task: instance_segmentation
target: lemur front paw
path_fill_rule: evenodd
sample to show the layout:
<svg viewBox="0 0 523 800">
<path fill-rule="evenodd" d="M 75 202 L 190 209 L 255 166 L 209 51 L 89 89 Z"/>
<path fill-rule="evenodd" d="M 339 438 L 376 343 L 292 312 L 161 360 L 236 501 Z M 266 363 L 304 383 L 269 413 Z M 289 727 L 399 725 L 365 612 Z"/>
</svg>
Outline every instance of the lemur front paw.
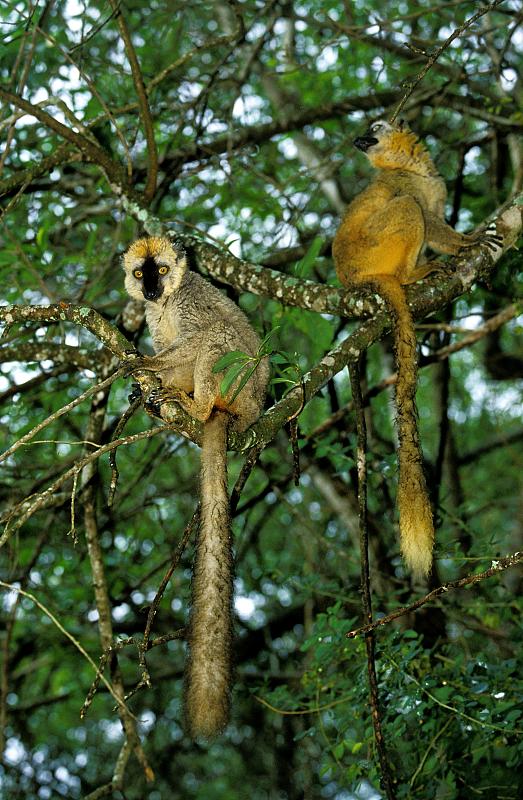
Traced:
<svg viewBox="0 0 523 800">
<path fill-rule="evenodd" d="M 485 246 L 494 252 L 501 247 L 503 243 L 503 236 L 499 235 L 497 232 L 495 223 L 490 223 L 487 228 L 476 233 L 467 236 L 460 249 L 460 251 L 467 250 L 473 247 L 481 246 Z"/>
<path fill-rule="evenodd" d="M 143 398 L 143 394 L 139 383 L 133 383 L 131 392 L 128 396 L 128 401 L 130 405 L 135 401 Z"/>
<path fill-rule="evenodd" d="M 503 236 L 498 234 L 495 223 L 490 223 L 485 230 L 479 232 L 476 237 L 476 242 L 487 247 L 493 251 L 495 251 L 503 246 Z"/>
<path fill-rule="evenodd" d="M 161 417 L 161 406 L 165 399 L 163 395 L 165 391 L 162 387 L 158 387 L 157 389 L 153 389 L 149 394 L 147 398 L 144 403 L 144 409 L 155 416 Z"/>
<path fill-rule="evenodd" d="M 186 393 L 180 390 L 170 387 L 169 388 L 161 386 L 151 390 L 149 397 L 153 402 L 161 404 L 172 401 L 183 403 L 188 397 Z"/>
</svg>

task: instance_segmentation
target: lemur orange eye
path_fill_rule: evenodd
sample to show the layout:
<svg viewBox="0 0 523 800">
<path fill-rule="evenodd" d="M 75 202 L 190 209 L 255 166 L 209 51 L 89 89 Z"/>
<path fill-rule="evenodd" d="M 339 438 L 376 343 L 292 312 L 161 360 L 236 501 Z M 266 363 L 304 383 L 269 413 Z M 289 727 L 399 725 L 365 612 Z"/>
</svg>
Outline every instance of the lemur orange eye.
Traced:
<svg viewBox="0 0 523 800">
<path fill-rule="evenodd" d="M 135 278 L 139 279 L 142 278 L 143 274 L 143 273 L 141 270 L 137 269 L 138 270 L 134 270 L 133 275 L 134 273 Z"/>
<path fill-rule="evenodd" d="M 160 275 L 166 275 L 169 270 L 170 269 L 166 266 L 161 266 L 158 271 Z"/>
</svg>

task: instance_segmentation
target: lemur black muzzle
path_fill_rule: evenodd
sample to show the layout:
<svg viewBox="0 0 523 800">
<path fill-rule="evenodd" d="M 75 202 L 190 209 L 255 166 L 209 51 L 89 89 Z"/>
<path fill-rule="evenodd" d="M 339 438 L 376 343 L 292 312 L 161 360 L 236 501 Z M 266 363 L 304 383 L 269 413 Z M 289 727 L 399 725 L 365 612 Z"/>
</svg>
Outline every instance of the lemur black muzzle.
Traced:
<svg viewBox="0 0 523 800">
<path fill-rule="evenodd" d="M 143 276 L 143 293 L 146 300 L 155 301 L 163 294 L 163 286 L 160 277 L 157 264 L 154 258 L 148 256 L 144 261 L 142 266 Z"/>
<path fill-rule="evenodd" d="M 373 136 L 369 135 L 364 135 L 364 136 L 356 138 L 353 143 L 355 147 L 365 152 L 371 147 L 378 144 L 378 139 Z"/>
</svg>

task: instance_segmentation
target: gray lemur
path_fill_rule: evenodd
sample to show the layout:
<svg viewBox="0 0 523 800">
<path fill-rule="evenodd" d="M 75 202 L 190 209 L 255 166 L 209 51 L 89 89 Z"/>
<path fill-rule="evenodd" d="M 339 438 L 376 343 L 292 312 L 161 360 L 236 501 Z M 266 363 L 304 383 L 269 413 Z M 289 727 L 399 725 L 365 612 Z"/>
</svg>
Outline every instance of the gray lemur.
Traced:
<svg viewBox="0 0 523 800">
<path fill-rule="evenodd" d="M 243 431 L 257 420 L 262 411 L 269 374 L 268 358 L 263 359 L 236 398 L 231 399 L 235 385 L 224 398 L 219 391 L 222 375 L 213 373 L 213 365 L 226 353 L 240 350 L 252 356 L 257 356 L 261 341 L 237 305 L 195 272 L 189 272 L 184 248 L 166 238 L 151 237 L 136 240 L 124 255 L 125 287 L 131 297 L 145 302 L 146 317 L 156 355 L 140 360 L 140 365 L 157 373 L 165 390 L 164 396 L 174 398 L 194 418 L 204 423 L 201 460 L 201 504 L 200 527 L 193 570 L 192 599 L 188 636 L 189 652 L 185 673 L 185 717 L 187 732 L 194 737 L 211 737 L 221 732 L 228 722 L 232 679 L 232 641 L 233 559 L 227 483 L 227 436 L 229 430 Z"/>
</svg>

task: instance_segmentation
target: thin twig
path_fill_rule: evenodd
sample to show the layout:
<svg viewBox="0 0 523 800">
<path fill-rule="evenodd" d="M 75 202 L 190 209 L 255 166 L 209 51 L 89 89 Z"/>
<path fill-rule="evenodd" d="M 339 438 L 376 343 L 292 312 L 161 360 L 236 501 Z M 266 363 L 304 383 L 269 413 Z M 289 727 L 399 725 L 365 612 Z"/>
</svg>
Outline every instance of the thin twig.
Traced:
<svg viewBox="0 0 523 800">
<path fill-rule="evenodd" d="M 115 117 L 95 83 L 84 70 L 81 61 L 74 59 L 71 54 L 72 50 L 66 51 L 52 35 L 43 30 L 38 25 L 34 32 L 39 32 L 55 49 L 61 53 L 61 56 L 75 67 L 87 85 L 93 96 L 98 100 L 106 118 L 110 121 L 121 144 L 124 151 L 127 165 L 127 176 L 130 183 L 132 176 L 132 161 L 129 147 L 121 129 Z"/>
<path fill-rule="evenodd" d="M 367 497 L 367 472 L 366 459 L 367 437 L 364 407 L 361 389 L 359 363 L 354 361 L 348 365 L 356 419 L 357 435 L 357 466 L 358 484 L 357 493 L 358 497 L 359 517 L 362 601 L 364 617 L 370 625 L 372 621 L 372 606 L 368 552 Z M 367 657 L 367 668 L 369 683 L 371 713 L 375 739 L 381 771 L 381 784 L 389 800 L 395 800 L 395 793 L 384 740 L 379 702 L 379 693 L 375 661 L 375 645 L 372 629 L 365 637 Z"/>
<path fill-rule="evenodd" d="M 142 668 L 142 684 L 150 685 L 150 680 L 145 658 L 145 653 L 149 648 L 150 636 L 152 625 L 165 590 L 171 578 L 175 568 L 176 568 L 198 522 L 200 510 L 199 504 L 186 528 L 172 558 L 171 563 L 162 580 L 150 607 L 144 632 L 143 640 L 139 647 L 140 664 Z"/>
<path fill-rule="evenodd" d="M 438 360 L 446 359 L 452 354 L 461 350 L 475 343 L 500 327 L 504 324 L 522 313 L 522 309 L 515 304 L 511 304 L 490 319 L 481 326 L 470 332 L 460 340 L 437 350 L 433 357 Z"/>
<path fill-rule="evenodd" d="M 402 607 L 379 619 L 351 631 L 346 634 L 347 638 L 354 638 L 360 635 L 363 635 L 381 626 L 386 625 L 396 619 L 417 609 L 441 595 L 451 590 L 460 588 L 478 583 L 518 564 L 523 561 L 523 552 L 517 552 L 511 555 L 492 562 L 492 566 L 488 570 L 453 581 L 448 582 L 438 587 L 408 606 Z"/>
<path fill-rule="evenodd" d="M 107 505 L 110 508 L 113 504 L 118 481 L 119 473 L 117 466 L 117 449 L 110 451 L 109 462 L 111 469 L 111 477 L 108 494 Z M 128 421 L 130 420 L 142 403 L 142 398 L 140 397 L 133 400 L 121 417 L 113 433 L 112 440 L 118 439 L 123 431 Z"/>
<path fill-rule="evenodd" d="M 113 641 L 112 607 L 108 589 L 104 556 L 100 541 L 97 498 L 100 486 L 98 470 L 99 466 L 97 459 L 86 464 L 82 472 L 84 527 L 98 620 L 97 622 L 102 651 L 108 650 Z M 148 761 L 138 734 L 135 717 L 128 711 L 125 701 L 125 686 L 116 654 L 112 653 L 109 661 L 111 675 L 115 692 L 122 702 L 118 704 L 118 710 L 123 730 L 147 781 L 154 780 L 154 773 Z M 100 443 L 102 440 L 109 396 L 109 390 L 98 394 L 93 399 L 84 438 Z"/>
<path fill-rule="evenodd" d="M 126 372 L 126 368 L 120 368 L 106 379 L 88 389 L 72 401 L 59 409 L 44 420 L 36 425 L 33 429 L 19 439 L 9 448 L 0 455 L 0 463 L 6 459 L 22 446 L 32 439 L 37 433 L 87 399 L 92 396 L 105 389 Z"/>
<path fill-rule="evenodd" d="M 96 451 L 77 462 L 41 493 L 27 498 L 19 503 L 4 516 L 7 522 L 4 532 L 0 537 L 0 548 L 4 545 L 15 532 L 39 509 L 44 506 L 57 489 L 74 476 L 75 472 L 91 462 L 99 458 L 107 452 L 124 444 L 128 444 L 163 433 L 168 430 L 168 426 L 160 426 L 109 443 L 99 447 Z M 10 519 L 17 514 L 21 514 L 13 524 Z"/>
<path fill-rule="evenodd" d="M 49 609 L 45 606 L 32 594 L 24 590 L 19 587 L 0 580 L 0 586 L 10 591 L 12 591 L 27 598 L 33 602 L 51 621 L 60 631 L 75 647 L 89 663 L 97 674 L 98 668 L 96 664 L 77 639 L 69 633 Z M 101 680 L 111 695 L 117 703 L 119 707 L 125 707 L 124 701 L 119 698 L 109 681 L 102 676 Z M 134 717 L 128 708 L 126 709 L 129 714 Z"/>
<path fill-rule="evenodd" d="M 108 177 L 120 184 L 126 182 L 121 180 L 123 173 L 120 165 L 114 162 L 106 150 L 91 140 L 67 127 L 46 111 L 21 97 L 0 87 L 0 97 L 6 102 L 24 111 L 37 119 L 64 139 L 75 145 L 89 160 L 99 165 L 106 173 Z"/>
<path fill-rule="evenodd" d="M 289 435 L 291 446 L 293 461 L 293 480 L 295 487 L 300 485 L 301 468 L 300 465 L 300 451 L 298 441 L 298 425 L 297 418 L 293 417 L 288 423 L 289 431 Z"/>
<path fill-rule="evenodd" d="M 251 447 L 231 493 L 230 502 L 230 513 L 232 517 L 235 514 L 244 486 L 265 446 L 265 442 Z"/>
</svg>

